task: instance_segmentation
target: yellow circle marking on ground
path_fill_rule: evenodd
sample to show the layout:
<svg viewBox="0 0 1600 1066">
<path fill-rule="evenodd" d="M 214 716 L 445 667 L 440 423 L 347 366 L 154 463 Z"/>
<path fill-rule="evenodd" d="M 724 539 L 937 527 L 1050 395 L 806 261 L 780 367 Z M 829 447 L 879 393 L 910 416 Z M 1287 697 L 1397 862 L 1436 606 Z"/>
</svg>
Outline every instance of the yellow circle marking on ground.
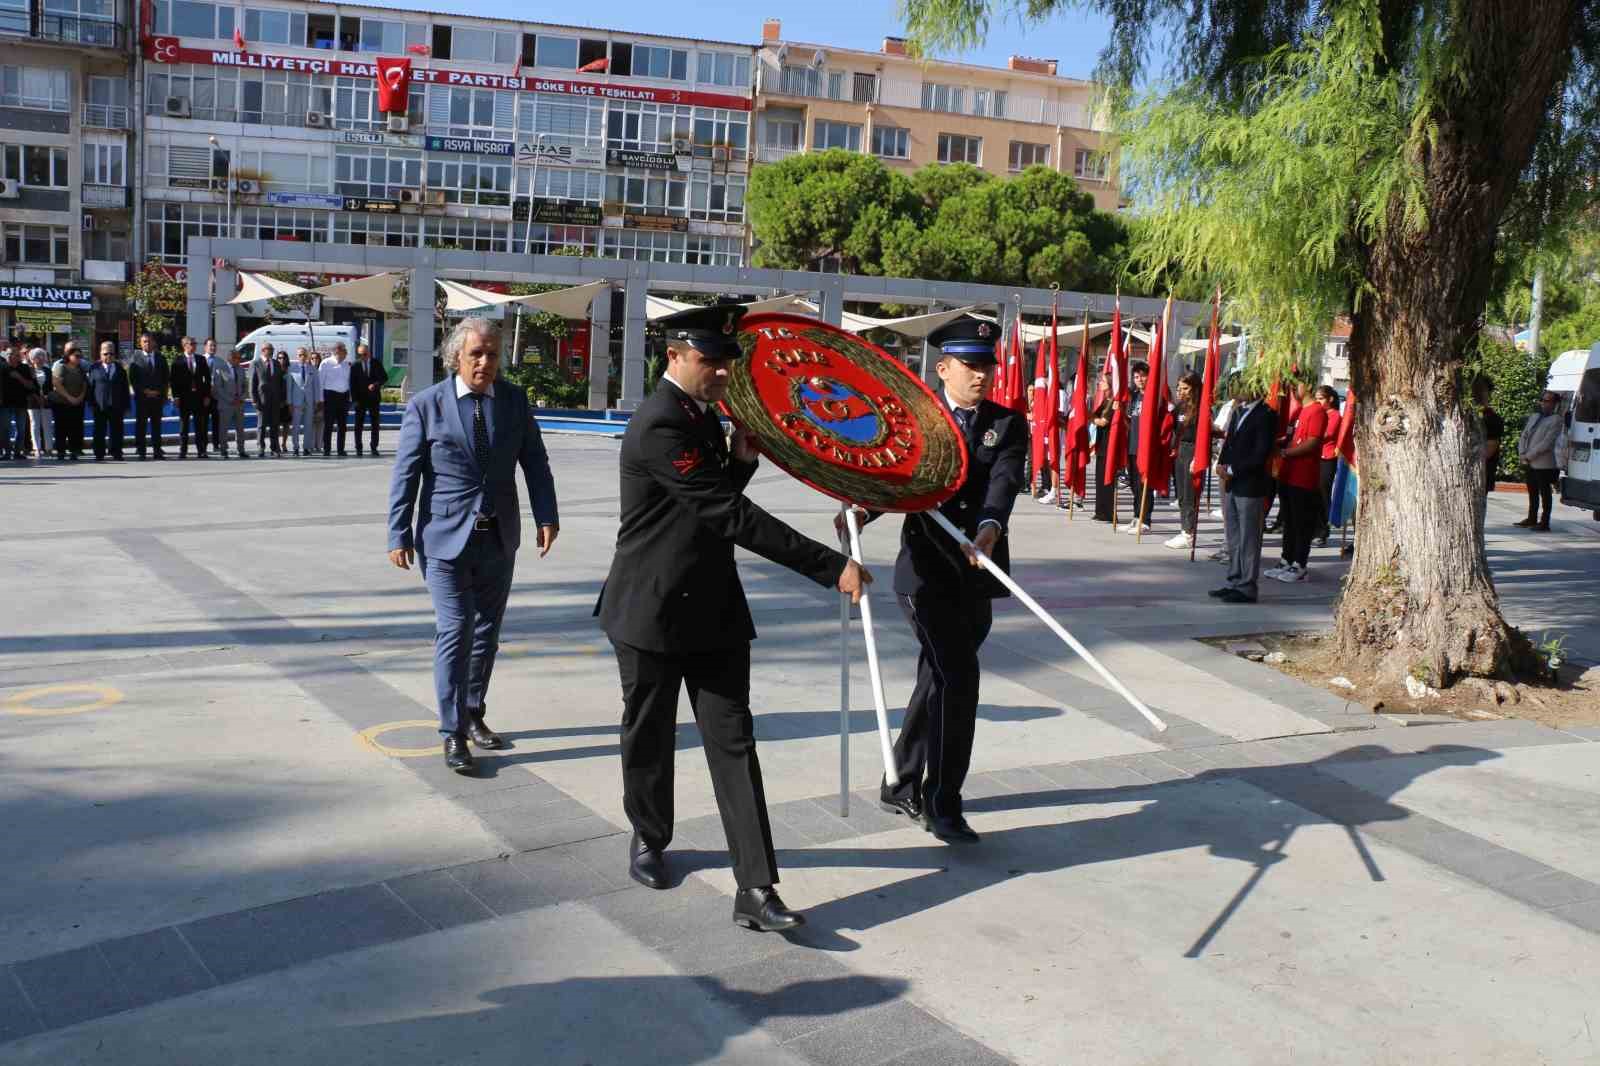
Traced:
<svg viewBox="0 0 1600 1066">
<path fill-rule="evenodd" d="M 437 731 L 438 727 L 438 720 L 406 720 L 375 725 L 359 732 L 358 737 L 361 742 L 379 753 L 396 758 L 418 758 L 436 755 L 443 749 L 436 745 L 420 748 L 399 748 L 386 745 L 377 739 L 381 736 L 396 730 L 410 728 L 426 728 Z"/>
<path fill-rule="evenodd" d="M 29 689 L 13 694 L 4 701 L 5 708 L 14 714 L 34 716 L 66 716 L 106 708 L 122 701 L 126 696 L 120 689 L 106 685 L 73 683 L 46 686 Z M 87 702 L 39 706 L 31 701 L 57 696 L 70 696 L 87 697 Z"/>
</svg>

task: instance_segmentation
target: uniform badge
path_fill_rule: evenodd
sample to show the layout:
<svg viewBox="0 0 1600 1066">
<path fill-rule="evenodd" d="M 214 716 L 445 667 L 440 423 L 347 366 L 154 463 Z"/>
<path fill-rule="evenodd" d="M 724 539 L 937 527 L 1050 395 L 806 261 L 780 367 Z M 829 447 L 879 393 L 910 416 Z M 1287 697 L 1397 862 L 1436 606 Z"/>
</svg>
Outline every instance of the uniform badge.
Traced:
<svg viewBox="0 0 1600 1066">
<path fill-rule="evenodd" d="M 734 332 L 737 316 L 735 313 L 730 312 L 726 317 L 722 330 L 723 334 L 730 335 Z"/>
<path fill-rule="evenodd" d="M 689 448 L 672 460 L 672 464 L 682 476 L 687 476 L 703 462 L 703 456 L 698 448 Z"/>
<path fill-rule="evenodd" d="M 980 322 L 977 327 L 977 334 L 980 339 L 987 339 L 992 336 L 993 330 L 990 324 L 985 322 Z"/>
<path fill-rule="evenodd" d="M 995 429 L 991 428 L 984 433 L 982 440 L 982 445 L 986 447 L 994 447 L 998 442 L 998 434 Z"/>
</svg>

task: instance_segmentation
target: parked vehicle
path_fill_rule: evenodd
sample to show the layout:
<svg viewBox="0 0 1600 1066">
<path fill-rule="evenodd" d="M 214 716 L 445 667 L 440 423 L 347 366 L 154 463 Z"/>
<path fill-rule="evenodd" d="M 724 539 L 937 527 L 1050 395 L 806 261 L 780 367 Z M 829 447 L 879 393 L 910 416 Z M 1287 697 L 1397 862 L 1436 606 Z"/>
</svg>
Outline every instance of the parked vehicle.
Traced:
<svg viewBox="0 0 1600 1066">
<path fill-rule="evenodd" d="M 1565 504 L 1592 510 L 1595 520 L 1600 520 L 1600 342 L 1590 349 L 1565 352 L 1552 364 L 1545 388 L 1561 396 L 1560 410 L 1564 411 L 1568 444 L 1560 487 L 1560 499 Z"/>
</svg>

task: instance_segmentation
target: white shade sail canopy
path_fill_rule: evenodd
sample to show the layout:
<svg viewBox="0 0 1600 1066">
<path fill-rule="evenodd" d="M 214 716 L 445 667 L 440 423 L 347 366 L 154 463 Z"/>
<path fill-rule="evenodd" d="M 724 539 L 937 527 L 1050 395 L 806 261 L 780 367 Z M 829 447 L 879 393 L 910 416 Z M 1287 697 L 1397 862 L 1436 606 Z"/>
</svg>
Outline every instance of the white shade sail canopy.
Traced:
<svg viewBox="0 0 1600 1066">
<path fill-rule="evenodd" d="M 308 290 L 315 294 L 385 313 L 395 313 L 394 289 L 397 282 L 406 276 L 400 273 L 381 273 L 372 276 L 335 283 Z"/>
<path fill-rule="evenodd" d="M 539 294 L 517 295 L 494 292 L 443 279 L 436 279 L 436 283 L 446 296 L 446 310 L 463 312 L 486 307 L 497 307 L 513 303 L 556 314 L 567 319 L 582 319 L 588 317 L 590 305 L 595 297 L 610 289 L 610 282 L 600 281 Z"/>
<path fill-rule="evenodd" d="M 1063 318 L 1059 322 L 1055 333 L 1059 343 L 1081 340 L 1086 327 L 1081 318 L 1075 322 L 1070 322 Z M 1023 322 L 1021 329 L 1022 337 L 1025 344 L 1036 344 L 1052 334 L 1049 325 L 1039 325 Z M 1092 339 L 1103 335 L 1109 332 L 1112 324 L 1108 321 L 1087 323 L 1087 336 Z M 985 321 L 996 322 L 993 316 L 979 314 L 974 316 Z"/>
<path fill-rule="evenodd" d="M 254 303 L 265 300 L 286 298 L 309 293 L 313 291 L 295 284 L 278 280 L 267 275 L 243 271 L 238 271 L 239 293 L 227 302 L 231 305 L 236 304 Z"/>
<path fill-rule="evenodd" d="M 816 314 L 815 306 L 794 294 L 784 294 L 768 298 L 742 303 L 748 313 L 775 312 L 784 312 L 800 314 Z M 700 305 L 671 300 L 660 296 L 646 295 L 647 319 L 653 321 L 681 311 L 689 310 Z"/>
</svg>

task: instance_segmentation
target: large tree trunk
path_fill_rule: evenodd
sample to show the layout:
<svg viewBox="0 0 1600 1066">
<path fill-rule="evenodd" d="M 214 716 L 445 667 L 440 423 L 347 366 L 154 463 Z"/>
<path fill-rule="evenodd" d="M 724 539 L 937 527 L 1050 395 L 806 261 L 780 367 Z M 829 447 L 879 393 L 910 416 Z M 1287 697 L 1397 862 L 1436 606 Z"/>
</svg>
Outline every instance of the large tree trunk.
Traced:
<svg viewBox="0 0 1600 1066">
<path fill-rule="evenodd" d="M 1511 676 L 1534 669 L 1527 642 L 1504 621 L 1486 560 L 1478 497 L 1484 489 L 1480 426 L 1460 371 L 1477 335 L 1488 291 L 1498 226 L 1532 153 L 1553 90 L 1568 69 L 1573 0 L 1464 0 L 1444 48 L 1461 59 L 1461 75 L 1441 87 L 1432 114 L 1435 135 L 1415 151 L 1423 175 L 1427 220 L 1419 232 L 1407 227 L 1396 203 L 1387 233 L 1368 250 L 1366 278 L 1370 291 L 1354 318 L 1351 348 L 1352 383 L 1358 398 L 1356 436 L 1361 478 L 1355 560 L 1337 606 L 1336 629 L 1342 655 L 1397 684 L 1410 675 L 1440 688 L 1463 676 Z"/>
</svg>

